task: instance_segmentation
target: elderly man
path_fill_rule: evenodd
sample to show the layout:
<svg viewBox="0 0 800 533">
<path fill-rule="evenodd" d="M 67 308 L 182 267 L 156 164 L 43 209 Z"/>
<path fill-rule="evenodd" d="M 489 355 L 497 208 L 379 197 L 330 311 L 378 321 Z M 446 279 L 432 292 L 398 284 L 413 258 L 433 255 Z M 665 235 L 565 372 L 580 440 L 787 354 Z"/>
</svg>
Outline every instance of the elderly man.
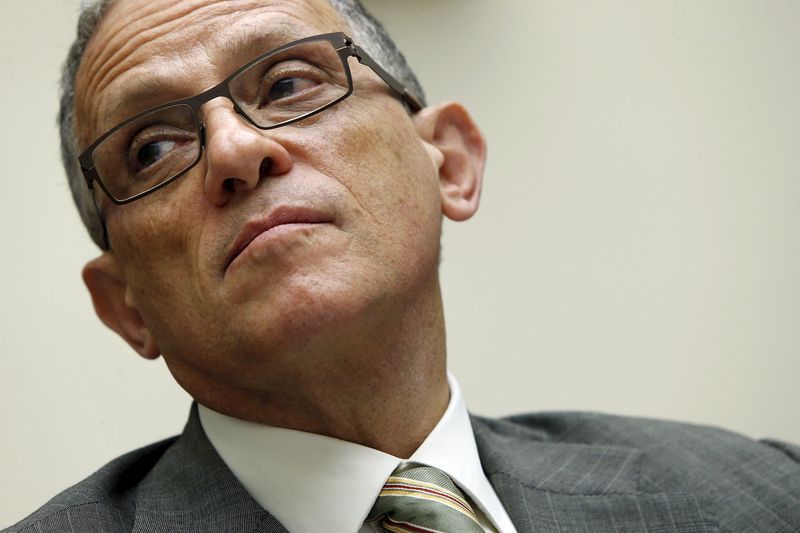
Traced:
<svg viewBox="0 0 800 533">
<path fill-rule="evenodd" d="M 800 531 L 800 448 L 776 442 L 756 442 L 715 429 L 587 414 L 526 415 L 499 421 L 469 417 L 455 380 L 446 373 L 445 333 L 438 273 L 441 219 L 467 220 L 478 208 L 485 154 L 484 138 L 462 105 L 446 103 L 427 106 L 417 80 L 379 24 L 354 0 L 105 0 L 85 10 L 65 70 L 61 120 L 64 160 L 78 207 L 102 254 L 87 264 L 82 274 L 100 318 L 145 358 L 163 356 L 176 381 L 196 399 L 183 435 L 121 456 L 14 527 L 11 531 L 410 531 Z"/>
</svg>

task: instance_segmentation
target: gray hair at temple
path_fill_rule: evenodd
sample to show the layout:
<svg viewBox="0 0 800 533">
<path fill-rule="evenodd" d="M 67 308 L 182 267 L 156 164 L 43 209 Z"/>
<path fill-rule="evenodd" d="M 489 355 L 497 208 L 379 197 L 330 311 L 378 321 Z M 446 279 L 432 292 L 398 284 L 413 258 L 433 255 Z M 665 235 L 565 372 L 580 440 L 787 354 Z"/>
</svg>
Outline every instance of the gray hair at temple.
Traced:
<svg viewBox="0 0 800 533">
<path fill-rule="evenodd" d="M 78 69 L 88 43 L 106 13 L 117 0 L 96 0 L 84 3 L 78 22 L 76 39 L 70 48 L 62 72 L 60 106 L 58 120 L 60 129 L 62 161 L 65 168 L 72 194 L 82 220 L 92 239 L 101 249 L 105 248 L 104 230 L 90 192 L 85 182 L 78 160 L 78 150 L 74 116 L 75 80 Z M 359 0 L 328 0 L 348 25 L 350 34 L 380 65 L 405 85 L 420 102 L 425 103 L 424 92 L 416 76 L 407 63 L 405 58 L 385 29 L 364 7 Z"/>
</svg>

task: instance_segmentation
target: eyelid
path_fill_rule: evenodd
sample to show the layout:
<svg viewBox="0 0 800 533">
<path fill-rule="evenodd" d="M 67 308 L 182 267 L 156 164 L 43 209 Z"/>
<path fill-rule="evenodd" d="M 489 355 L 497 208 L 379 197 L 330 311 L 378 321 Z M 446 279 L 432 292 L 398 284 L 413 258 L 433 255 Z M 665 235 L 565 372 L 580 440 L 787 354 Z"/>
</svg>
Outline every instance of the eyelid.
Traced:
<svg viewBox="0 0 800 533">
<path fill-rule="evenodd" d="M 309 63 L 301 60 L 293 60 L 290 64 L 284 61 L 271 66 L 263 73 L 262 81 L 268 79 L 280 79 L 280 77 L 286 77 L 287 74 L 292 75 L 298 74 L 301 75 L 305 74 L 317 76 L 324 74 L 324 70 Z"/>
<path fill-rule="evenodd" d="M 162 141 L 168 141 L 176 143 L 187 142 L 194 142 L 197 137 L 193 133 L 176 127 L 165 125 L 158 125 L 159 131 L 144 131 L 155 129 L 154 127 L 147 127 L 136 133 L 130 141 L 126 157 L 128 168 L 137 173 L 151 169 L 153 165 L 140 169 L 136 169 L 136 165 L 135 158 L 139 149 L 152 143 Z M 183 131 L 183 135 L 174 133 Z M 169 129 L 169 133 L 164 132 Z"/>
<path fill-rule="evenodd" d="M 323 79 L 324 70 L 310 64 L 301 60 L 294 60 L 293 64 L 285 65 L 282 62 L 272 66 L 264 72 L 264 74 L 259 83 L 258 92 L 256 96 L 258 102 L 265 102 L 265 96 L 264 91 L 268 91 L 272 82 L 289 77 L 296 77 L 306 75 L 305 77 Z"/>
<path fill-rule="evenodd" d="M 178 127 L 162 124 L 157 126 L 148 126 L 142 129 L 133 135 L 129 143 L 131 147 L 138 145 L 142 146 L 156 140 L 160 140 L 169 135 L 170 140 L 174 140 L 176 133 L 184 138 L 184 140 L 191 140 L 195 137 L 194 133 Z"/>
</svg>

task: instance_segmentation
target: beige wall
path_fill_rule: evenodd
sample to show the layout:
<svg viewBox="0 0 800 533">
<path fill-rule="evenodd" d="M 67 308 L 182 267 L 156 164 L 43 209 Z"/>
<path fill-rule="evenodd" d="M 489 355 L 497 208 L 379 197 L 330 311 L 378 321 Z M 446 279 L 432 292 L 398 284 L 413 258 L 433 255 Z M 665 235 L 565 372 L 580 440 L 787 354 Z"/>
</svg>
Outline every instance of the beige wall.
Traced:
<svg viewBox="0 0 800 533">
<path fill-rule="evenodd" d="M 800 356 L 800 186 L 798 158 L 800 135 L 799 3 L 791 0 L 518 0 L 370 0 L 415 64 L 433 102 L 451 98 L 465 102 L 489 137 L 490 157 L 481 212 L 474 221 L 445 227 L 443 272 L 450 362 L 474 411 L 493 415 L 527 410 L 583 409 L 680 419 L 725 426 L 755 437 L 771 436 L 800 442 Z M 3 184 L 0 348 L 1 460 L 0 526 L 7 525 L 118 454 L 180 431 L 190 399 L 173 384 L 162 363 L 142 361 L 96 320 L 78 274 L 83 263 L 95 254 L 74 213 L 59 164 L 55 126 L 57 70 L 72 37 L 77 0 L 7 1 L 0 25 L 0 69 L 3 73 L 0 144 Z"/>
</svg>

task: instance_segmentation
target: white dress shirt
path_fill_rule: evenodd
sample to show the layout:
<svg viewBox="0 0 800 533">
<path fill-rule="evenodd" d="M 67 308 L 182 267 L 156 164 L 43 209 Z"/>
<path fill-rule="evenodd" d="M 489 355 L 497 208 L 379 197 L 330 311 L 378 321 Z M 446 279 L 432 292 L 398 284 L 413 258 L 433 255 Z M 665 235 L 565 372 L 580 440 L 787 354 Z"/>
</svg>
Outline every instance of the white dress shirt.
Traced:
<svg viewBox="0 0 800 533">
<path fill-rule="evenodd" d="M 467 410 L 456 381 L 449 372 L 450 400 L 444 415 L 416 452 L 406 460 L 354 443 L 316 434 L 252 423 L 229 417 L 199 404 L 200 421 L 211 443 L 234 475 L 254 499 L 274 516 L 292 533 L 316 532 L 322 530 L 346 533 L 368 533 L 380 530 L 365 520 L 386 480 L 399 465 L 419 464 L 438 468 L 450 476 L 468 498 L 487 532 L 517 533 L 482 469 Z"/>
</svg>

